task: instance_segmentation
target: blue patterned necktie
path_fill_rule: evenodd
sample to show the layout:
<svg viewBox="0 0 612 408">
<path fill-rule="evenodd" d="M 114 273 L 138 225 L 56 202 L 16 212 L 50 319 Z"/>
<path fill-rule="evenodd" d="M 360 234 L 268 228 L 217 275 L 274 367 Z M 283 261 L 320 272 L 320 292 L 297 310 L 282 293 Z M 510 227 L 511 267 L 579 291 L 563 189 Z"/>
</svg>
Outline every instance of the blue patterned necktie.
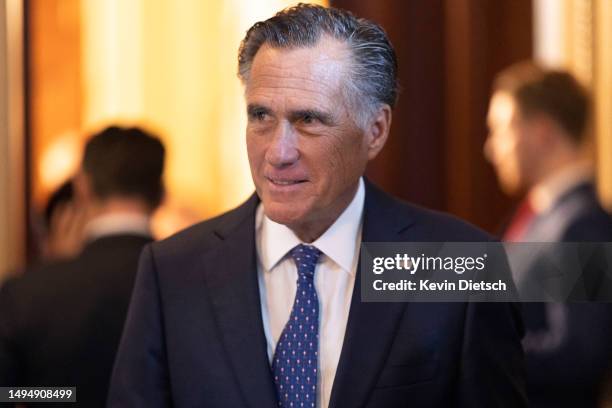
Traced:
<svg viewBox="0 0 612 408">
<path fill-rule="evenodd" d="M 291 408 L 299 408 L 304 407 L 311 408 L 316 406 L 318 347 L 319 310 L 318 299 L 314 283 L 314 275 L 316 264 L 322 252 L 313 246 L 299 244 L 289 252 L 296 264 L 298 272 L 296 295 L 289 319 L 285 326 L 277 344 L 272 364 L 272 369 L 280 407 Z"/>
</svg>

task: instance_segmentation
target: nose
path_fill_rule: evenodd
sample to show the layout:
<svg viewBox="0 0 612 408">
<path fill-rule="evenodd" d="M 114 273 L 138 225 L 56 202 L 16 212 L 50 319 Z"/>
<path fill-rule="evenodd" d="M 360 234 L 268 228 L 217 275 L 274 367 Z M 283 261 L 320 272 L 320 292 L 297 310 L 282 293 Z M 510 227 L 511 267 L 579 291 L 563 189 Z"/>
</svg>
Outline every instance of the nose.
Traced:
<svg viewBox="0 0 612 408">
<path fill-rule="evenodd" d="M 266 161 L 271 165 L 275 167 L 286 167 L 291 165 L 299 159 L 299 152 L 297 144 L 298 135 L 293 128 L 290 123 L 282 121 L 277 124 L 275 129 L 272 141 L 268 147 L 266 154 Z"/>
</svg>

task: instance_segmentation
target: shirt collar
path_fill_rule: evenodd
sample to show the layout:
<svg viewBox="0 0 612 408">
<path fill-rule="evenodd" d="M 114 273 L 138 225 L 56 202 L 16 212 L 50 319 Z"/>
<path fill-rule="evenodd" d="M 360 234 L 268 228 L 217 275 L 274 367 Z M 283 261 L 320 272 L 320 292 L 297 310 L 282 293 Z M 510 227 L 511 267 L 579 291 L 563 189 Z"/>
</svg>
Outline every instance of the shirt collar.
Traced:
<svg viewBox="0 0 612 408">
<path fill-rule="evenodd" d="M 529 194 L 529 202 L 537 213 L 542 213 L 548 211 L 565 194 L 575 187 L 593 178 L 594 171 L 590 164 L 584 162 L 580 162 L 575 164 L 569 165 L 549 176 L 531 190 Z"/>
<path fill-rule="evenodd" d="M 317 248 L 349 274 L 354 275 L 361 241 L 362 218 L 365 198 L 365 189 L 363 179 L 360 178 L 357 191 L 351 202 L 331 226 L 316 240 L 310 244 Z M 269 271 L 294 247 L 302 243 L 293 231 L 286 226 L 272 221 L 265 214 L 261 203 L 257 210 L 256 223 L 258 254 L 264 270 Z"/>
<path fill-rule="evenodd" d="M 94 218 L 86 224 L 84 228 L 85 236 L 88 241 L 92 241 L 104 237 L 111 235 L 127 234 L 132 235 L 151 236 L 150 225 L 150 217 L 144 214 L 139 214 L 131 212 L 119 212 L 115 213 L 101 215 Z"/>
</svg>

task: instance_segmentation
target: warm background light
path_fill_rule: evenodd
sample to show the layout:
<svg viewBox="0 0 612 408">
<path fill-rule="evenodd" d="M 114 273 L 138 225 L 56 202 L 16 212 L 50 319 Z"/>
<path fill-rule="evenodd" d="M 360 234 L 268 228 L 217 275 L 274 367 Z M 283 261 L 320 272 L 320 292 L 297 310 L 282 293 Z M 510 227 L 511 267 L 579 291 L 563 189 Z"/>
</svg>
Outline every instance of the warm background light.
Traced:
<svg viewBox="0 0 612 408">
<path fill-rule="evenodd" d="M 55 140 L 46 147 L 42 154 L 37 168 L 38 174 L 38 178 L 42 186 L 50 189 L 55 188 L 61 184 L 67 179 L 72 177 L 78 168 L 82 145 L 79 135 L 75 133 L 68 133 L 63 135 L 59 135 Z"/>
<path fill-rule="evenodd" d="M 236 75 L 237 50 L 246 30 L 254 23 L 295 2 L 275 0 L 242 1 L 162 0 L 32 0 L 35 59 L 43 63 L 36 65 L 34 95 L 41 95 L 33 108 L 40 119 L 33 133 L 38 170 L 33 179 L 34 200 L 40 206 L 46 198 L 74 169 L 80 158 L 79 150 L 85 135 L 111 123 L 142 125 L 160 134 L 167 148 L 166 180 L 168 195 L 165 206 L 156 217 L 155 231 L 164 236 L 199 219 L 210 217 L 239 204 L 253 192 L 244 141 L 246 118 L 241 85 Z M 72 91 L 58 96 L 71 110 L 58 115 L 53 113 L 58 108 L 49 97 L 51 91 L 62 92 L 59 88 L 67 84 Z M 64 61 L 57 61 L 51 62 L 53 52 L 63 53 Z M 49 83 L 53 66 L 56 72 L 54 85 Z M 54 124 L 63 119 L 65 129 Z M 66 134 L 73 135 L 68 142 Z"/>
<path fill-rule="evenodd" d="M 608 209 L 612 210 L 612 48 L 609 43 L 612 36 L 612 0 L 533 0 L 534 22 L 534 58 L 546 65 L 569 70 L 577 76 L 585 86 L 591 90 L 594 101 L 593 124 L 593 148 L 597 166 L 598 190 L 603 203 Z"/>
</svg>

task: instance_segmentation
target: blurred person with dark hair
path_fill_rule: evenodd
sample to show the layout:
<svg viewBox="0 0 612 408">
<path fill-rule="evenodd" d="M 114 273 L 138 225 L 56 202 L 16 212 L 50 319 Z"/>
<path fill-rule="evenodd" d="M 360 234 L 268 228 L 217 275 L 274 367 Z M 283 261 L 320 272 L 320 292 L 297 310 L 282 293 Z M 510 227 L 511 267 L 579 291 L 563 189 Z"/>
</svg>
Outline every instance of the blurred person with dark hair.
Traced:
<svg viewBox="0 0 612 408">
<path fill-rule="evenodd" d="M 397 96 L 397 60 L 392 46 L 381 26 L 338 9 L 300 3 L 250 27 L 239 50 L 238 69 L 245 91 L 247 117 L 246 146 L 256 192 L 240 207 L 194 226 L 170 238 L 147 246 L 143 253 L 111 383 L 108 407 L 210 407 L 369 407 L 511 407 L 526 407 L 520 339 L 521 326 L 516 306 L 506 303 L 441 303 L 361 302 L 360 242 L 488 241 L 489 235 L 453 217 L 396 200 L 362 177 L 368 162 L 377 156 L 386 143 Z"/>
<path fill-rule="evenodd" d="M 80 170 L 74 180 L 74 200 L 84 211 L 86 220 L 83 232 L 85 243 L 81 252 L 73 259 L 48 264 L 6 283 L 0 292 L 0 386 L 77 386 L 77 403 L 69 406 L 104 407 L 111 370 L 130 298 L 139 255 L 143 246 L 152 240 L 149 228 L 149 219 L 163 197 L 162 175 L 165 152 L 163 145 L 158 138 L 138 128 L 110 127 L 93 136 L 86 145 Z"/>
<path fill-rule="evenodd" d="M 46 229 L 50 229 L 57 209 L 73 201 L 74 197 L 74 192 L 72 183 L 72 179 L 69 179 L 62 183 L 56 190 L 51 193 L 43 211 L 43 218 Z"/>
<path fill-rule="evenodd" d="M 41 247 L 42 259 L 48 261 L 69 258 L 77 255 L 82 248 L 83 242 L 83 228 L 85 224 L 85 212 L 81 207 L 76 205 L 75 200 L 73 186 L 73 180 L 69 179 L 60 185 L 51 195 L 48 200 L 43 212 L 44 231 L 42 233 L 42 243 Z"/>
<path fill-rule="evenodd" d="M 502 238 L 509 242 L 612 242 L 612 220 L 598 202 L 594 185 L 594 172 L 586 150 L 590 107 L 589 95 L 573 76 L 566 72 L 544 69 L 530 62 L 523 62 L 510 67 L 500 73 L 495 80 L 488 116 L 489 136 L 485 145 L 485 156 L 494 165 L 502 190 L 510 195 L 524 197 Z M 527 331 L 523 344 L 526 353 L 528 392 L 533 407 L 595 407 L 599 398 L 601 383 L 612 362 L 612 305 L 591 303 L 524 303 L 523 313 Z M 538 258 L 514 272 L 518 287 L 521 280 L 536 273 Z"/>
</svg>

